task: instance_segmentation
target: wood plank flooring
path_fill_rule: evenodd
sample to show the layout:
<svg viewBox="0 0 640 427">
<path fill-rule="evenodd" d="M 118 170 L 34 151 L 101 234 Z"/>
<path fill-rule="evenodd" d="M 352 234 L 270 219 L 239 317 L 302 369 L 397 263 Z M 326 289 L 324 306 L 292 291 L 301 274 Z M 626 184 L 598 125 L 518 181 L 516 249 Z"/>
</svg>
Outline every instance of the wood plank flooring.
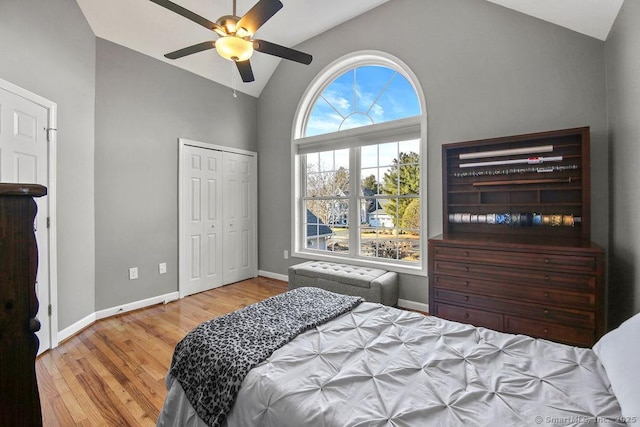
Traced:
<svg viewBox="0 0 640 427">
<path fill-rule="evenodd" d="M 260 277 L 197 294 L 165 305 L 158 305 L 98 321 L 52 350 L 47 351 L 35 361 L 44 422 L 44 426 L 154 426 L 166 395 L 164 378 L 168 370 L 175 345 L 192 329 L 202 322 L 254 303 L 287 290 L 286 282 Z"/>
</svg>

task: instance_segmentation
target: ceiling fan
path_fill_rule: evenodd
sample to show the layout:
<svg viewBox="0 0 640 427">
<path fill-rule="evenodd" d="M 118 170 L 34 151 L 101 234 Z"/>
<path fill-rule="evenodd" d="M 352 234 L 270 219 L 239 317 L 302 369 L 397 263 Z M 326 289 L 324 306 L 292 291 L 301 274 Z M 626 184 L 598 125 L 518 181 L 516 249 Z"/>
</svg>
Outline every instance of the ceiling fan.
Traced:
<svg viewBox="0 0 640 427">
<path fill-rule="evenodd" d="M 207 41 L 168 53 L 163 56 L 169 59 L 176 59 L 199 52 L 215 48 L 223 58 L 234 61 L 242 78 L 243 82 L 251 82 L 255 80 L 249 60 L 254 50 L 260 52 L 308 65 L 313 60 L 311 55 L 267 41 L 252 38 L 257 30 L 283 7 L 281 0 L 260 0 L 242 17 L 236 16 L 236 0 L 233 0 L 233 14 L 220 17 L 215 23 L 179 5 L 168 0 L 149 0 L 184 17 L 218 34 L 220 38 L 214 41 Z"/>
</svg>

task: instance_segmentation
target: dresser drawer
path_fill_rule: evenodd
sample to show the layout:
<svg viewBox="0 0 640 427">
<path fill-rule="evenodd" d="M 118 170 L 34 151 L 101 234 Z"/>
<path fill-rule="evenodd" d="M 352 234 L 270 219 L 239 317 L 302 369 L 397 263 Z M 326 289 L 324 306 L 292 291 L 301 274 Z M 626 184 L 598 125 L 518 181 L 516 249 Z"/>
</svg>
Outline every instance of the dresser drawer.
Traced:
<svg viewBox="0 0 640 427">
<path fill-rule="evenodd" d="M 544 288 L 537 286 L 533 286 L 521 283 L 488 281 L 469 277 L 462 277 L 435 274 L 433 284 L 436 288 L 445 290 L 447 289 L 484 295 L 489 295 L 497 297 L 509 298 L 559 306 L 582 307 L 592 310 L 595 306 L 595 294 L 592 292 L 579 292 L 554 288 Z"/>
<path fill-rule="evenodd" d="M 436 288 L 434 291 L 434 298 L 437 302 L 442 301 L 472 307 L 478 309 L 498 312 L 559 323 L 585 327 L 592 327 L 595 321 L 595 315 L 593 311 L 587 311 L 562 308 L 544 304 L 534 304 L 482 295 L 453 291 Z"/>
<path fill-rule="evenodd" d="M 434 245 L 434 259 L 451 260 L 459 260 L 479 263 L 540 269 L 565 271 L 568 270 L 576 271 L 591 272 L 595 270 L 597 264 L 595 256 L 555 254 L 542 252 L 520 251 L 509 251 L 465 248 L 462 247 Z"/>
<path fill-rule="evenodd" d="M 435 260 L 433 263 L 433 273 L 440 274 L 454 275 L 466 278 L 466 277 L 513 283 L 525 283 L 531 285 L 549 287 L 562 287 L 570 289 L 589 291 L 593 291 L 596 286 L 596 276 L 594 275 L 563 273 L 558 272 L 509 268 L 463 262 Z"/>
<path fill-rule="evenodd" d="M 505 316 L 504 321 L 504 330 L 505 332 L 529 335 L 534 337 L 563 342 L 564 343 L 586 347 L 592 347 L 595 337 L 593 329 L 581 328 L 545 322 L 529 319 L 510 316 Z"/>
<path fill-rule="evenodd" d="M 480 326 L 502 331 L 503 325 L 503 315 L 497 313 L 489 312 L 436 302 L 433 308 L 429 307 L 433 315 L 446 319 L 463 323 L 471 324 L 475 326 Z"/>
</svg>

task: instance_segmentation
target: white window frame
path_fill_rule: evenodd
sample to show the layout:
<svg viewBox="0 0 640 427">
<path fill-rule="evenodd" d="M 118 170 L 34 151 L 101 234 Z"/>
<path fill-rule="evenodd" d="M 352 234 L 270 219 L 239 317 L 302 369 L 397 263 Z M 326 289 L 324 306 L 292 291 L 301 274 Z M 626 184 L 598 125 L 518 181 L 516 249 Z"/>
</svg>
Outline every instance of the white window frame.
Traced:
<svg viewBox="0 0 640 427">
<path fill-rule="evenodd" d="M 291 150 L 291 186 L 293 193 L 291 211 L 292 218 L 291 239 L 292 256 L 308 259 L 342 262 L 358 265 L 382 268 L 392 271 L 422 276 L 427 275 L 427 150 L 427 119 L 425 98 L 416 76 L 404 62 L 389 54 L 378 51 L 360 51 L 346 55 L 330 64 L 316 76 L 303 95 L 297 109 L 293 124 Z M 357 154 L 366 139 L 366 145 L 420 138 L 420 207 L 421 231 L 420 263 L 411 263 L 374 257 L 336 255 L 311 249 L 306 249 L 303 229 L 306 217 L 303 202 L 304 174 L 301 168 L 301 156 L 308 153 L 345 148 L 356 148 Z M 304 128 L 317 98 L 337 77 L 354 68 L 369 65 L 383 66 L 396 70 L 412 84 L 420 103 L 421 114 L 417 116 L 304 138 Z M 357 194 L 359 189 L 360 157 L 356 155 L 350 157 L 350 194 Z M 354 218 L 350 218 L 349 224 L 355 224 Z M 350 225 L 350 228 L 358 229 L 357 225 Z"/>
</svg>

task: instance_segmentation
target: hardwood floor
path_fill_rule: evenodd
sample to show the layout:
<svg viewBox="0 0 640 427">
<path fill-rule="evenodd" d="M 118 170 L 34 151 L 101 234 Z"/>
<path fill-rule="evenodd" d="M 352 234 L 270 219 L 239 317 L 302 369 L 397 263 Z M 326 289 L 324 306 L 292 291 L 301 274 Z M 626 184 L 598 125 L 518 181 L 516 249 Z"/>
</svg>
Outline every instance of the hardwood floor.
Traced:
<svg viewBox="0 0 640 427">
<path fill-rule="evenodd" d="M 37 359 L 36 366 L 44 426 L 154 426 L 166 395 L 164 379 L 170 364 L 175 345 L 192 329 L 203 321 L 219 316 L 287 290 L 286 282 L 259 277 L 198 294 L 164 305 L 158 305 L 106 319 L 97 322 Z"/>
</svg>

